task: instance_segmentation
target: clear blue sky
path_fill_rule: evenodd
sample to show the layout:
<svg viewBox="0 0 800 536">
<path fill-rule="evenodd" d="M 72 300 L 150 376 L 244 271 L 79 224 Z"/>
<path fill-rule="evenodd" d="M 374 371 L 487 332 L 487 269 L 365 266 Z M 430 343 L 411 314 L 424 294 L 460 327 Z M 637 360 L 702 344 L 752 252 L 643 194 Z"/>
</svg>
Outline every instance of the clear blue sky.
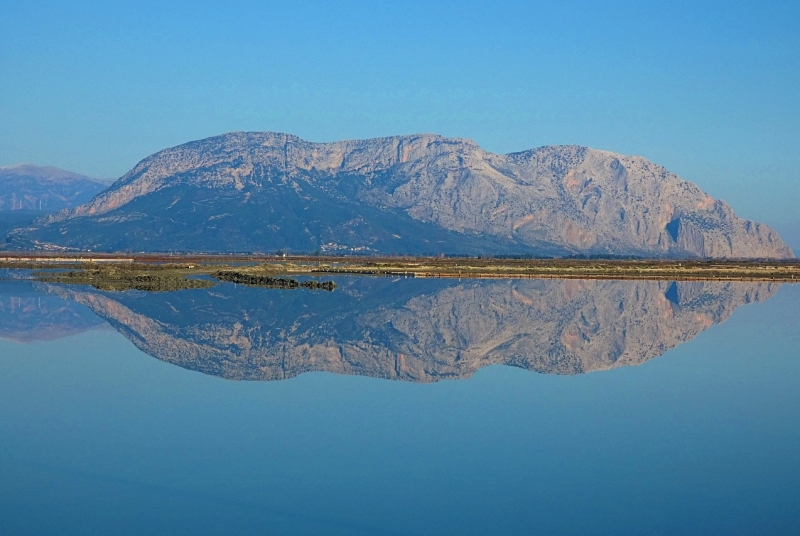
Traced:
<svg viewBox="0 0 800 536">
<path fill-rule="evenodd" d="M 53 165 L 99 177 L 117 177 L 155 150 L 232 130 L 283 130 L 316 142 L 420 132 L 472 138 L 490 151 L 509 152 L 549 144 L 578 144 L 648 157 L 732 204 L 740 215 L 774 224 L 796 248 L 800 245 L 800 149 L 800 2 L 408 2 L 364 2 L 132 2 L 3 2 L 0 16 L 0 165 L 24 162 Z"/>
</svg>

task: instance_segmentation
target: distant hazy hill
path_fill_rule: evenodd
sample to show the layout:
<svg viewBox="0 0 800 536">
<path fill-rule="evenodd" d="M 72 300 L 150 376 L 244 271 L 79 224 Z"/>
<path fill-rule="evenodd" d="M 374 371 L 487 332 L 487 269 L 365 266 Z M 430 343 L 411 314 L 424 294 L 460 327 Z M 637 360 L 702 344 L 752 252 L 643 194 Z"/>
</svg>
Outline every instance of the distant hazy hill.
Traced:
<svg viewBox="0 0 800 536">
<path fill-rule="evenodd" d="M 97 194 L 109 186 L 108 184 L 85 176 L 52 167 L 38 167 L 27 163 L 8 167 L 0 167 L 0 211 L 25 210 L 31 211 L 54 212 L 75 207 L 90 200 Z"/>
<path fill-rule="evenodd" d="M 769 226 L 739 219 L 725 202 L 715 200 L 691 183 L 642 158 L 574 146 L 552 146 L 504 155 L 488 153 L 471 141 L 427 134 L 319 144 L 282 133 L 232 133 L 167 149 L 144 160 L 109 189 L 86 204 L 39 221 L 35 226 L 18 230 L 9 237 L 7 247 L 153 251 L 270 252 L 280 249 L 297 252 L 463 253 L 574 254 L 791 258 L 792 252 Z"/>
</svg>

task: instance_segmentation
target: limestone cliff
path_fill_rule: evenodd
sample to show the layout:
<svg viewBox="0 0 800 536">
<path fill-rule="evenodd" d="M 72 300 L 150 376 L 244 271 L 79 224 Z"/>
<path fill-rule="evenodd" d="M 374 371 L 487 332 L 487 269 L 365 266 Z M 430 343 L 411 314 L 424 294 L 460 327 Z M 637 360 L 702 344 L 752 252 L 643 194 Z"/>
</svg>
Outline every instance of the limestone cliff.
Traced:
<svg viewBox="0 0 800 536">
<path fill-rule="evenodd" d="M 9 239 L 10 247 L 68 248 L 101 250 L 270 252 L 280 249 L 299 252 L 433 253 L 578 254 L 737 258 L 788 258 L 794 255 L 770 227 L 738 218 L 729 206 L 644 158 L 573 146 L 551 146 L 505 155 L 486 152 L 472 141 L 426 134 L 329 143 L 312 143 L 284 133 L 232 133 L 171 148 L 146 158 L 105 192 L 83 205 L 39 221 L 36 225 L 16 231 Z"/>
</svg>

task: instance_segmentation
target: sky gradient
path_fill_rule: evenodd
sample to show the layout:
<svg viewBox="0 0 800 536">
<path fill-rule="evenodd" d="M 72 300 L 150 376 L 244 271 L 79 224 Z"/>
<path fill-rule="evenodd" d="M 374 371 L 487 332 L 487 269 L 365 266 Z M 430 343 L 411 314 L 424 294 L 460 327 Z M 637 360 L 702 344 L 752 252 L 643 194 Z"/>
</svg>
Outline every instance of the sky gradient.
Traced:
<svg viewBox="0 0 800 536">
<path fill-rule="evenodd" d="M 771 223 L 795 249 L 800 248 L 800 153 L 797 149 L 800 121 L 800 3 L 794 2 L 574 2 L 302 2 L 90 3 L 18 2 L 0 11 L 0 166 L 23 162 L 56 166 L 97 177 L 118 177 L 152 152 L 192 140 L 237 130 L 282 131 L 316 142 L 426 132 L 473 139 L 490 151 L 505 153 L 549 144 L 576 144 L 647 157 L 730 203 L 741 216 Z"/>
</svg>

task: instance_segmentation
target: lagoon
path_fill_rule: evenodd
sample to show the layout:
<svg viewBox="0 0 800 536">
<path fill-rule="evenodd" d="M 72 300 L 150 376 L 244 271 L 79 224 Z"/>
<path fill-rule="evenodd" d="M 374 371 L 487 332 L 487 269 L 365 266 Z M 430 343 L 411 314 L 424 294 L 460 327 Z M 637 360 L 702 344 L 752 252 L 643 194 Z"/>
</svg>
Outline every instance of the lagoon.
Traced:
<svg viewBox="0 0 800 536">
<path fill-rule="evenodd" d="M 641 281 L 459 281 L 340 277 L 335 291 L 256 289 L 229 284 L 167 293 L 107 292 L 85 287 L 23 282 L 0 282 L 0 531 L 4 534 L 609 534 L 792 534 L 800 527 L 800 329 L 800 286 L 759 283 L 684 283 Z"/>
</svg>

